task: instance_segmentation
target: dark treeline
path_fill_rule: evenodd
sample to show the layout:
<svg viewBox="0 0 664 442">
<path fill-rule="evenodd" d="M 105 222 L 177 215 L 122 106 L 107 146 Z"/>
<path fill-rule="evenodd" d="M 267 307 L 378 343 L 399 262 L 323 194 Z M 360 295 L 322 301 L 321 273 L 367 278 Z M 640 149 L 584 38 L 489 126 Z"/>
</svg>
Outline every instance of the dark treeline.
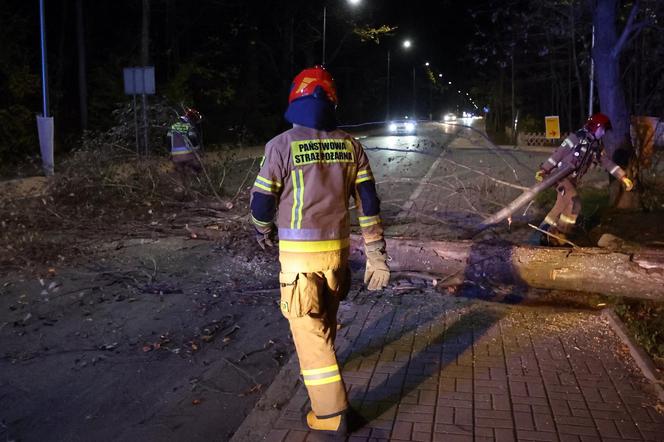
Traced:
<svg viewBox="0 0 664 442">
<path fill-rule="evenodd" d="M 282 116 L 291 79 L 301 68 L 322 62 L 322 42 L 323 2 L 246 0 L 128 0 L 110 1 L 60 0 L 46 2 L 50 98 L 49 113 L 56 118 L 56 143 L 61 150 L 76 145 L 82 129 L 102 130 L 116 123 L 112 111 L 131 100 L 123 94 L 122 68 L 142 65 L 142 36 L 147 22 L 148 48 L 147 63 L 156 67 L 157 95 L 150 101 L 161 100 L 179 111 L 181 103 L 199 108 L 206 117 L 207 140 L 233 140 L 240 133 L 263 139 L 284 125 Z M 42 108 L 40 66 L 39 1 L 8 0 L 0 15 L 3 48 L 0 52 L 0 111 L 3 140 L 0 145 L 0 155 L 9 158 L 37 152 L 35 116 Z M 381 35 L 366 28 L 375 22 L 370 7 L 355 12 L 344 2 L 327 2 L 327 64 L 337 78 L 341 100 L 340 117 L 345 122 L 364 121 L 383 117 L 385 104 L 385 51 L 368 37 Z M 82 104 L 80 98 L 82 94 L 87 98 Z M 391 73 L 398 78 L 397 68 Z"/>
<path fill-rule="evenodd" d="M 327 5 L 326 64 L 336 77 L 339 89 L 341 122 L 348 123 L 382 120 L 386 115 L 386 54 L 391 51 L 391 104 L 393 116 L 413 112 L 420 118 L 438 118 L 447 111 L 475 110 L 465 92 L 481 107 L 489 106 L 488 125 L 500 133 L 518 115 L 523 129 L 542 130 L 544 115 L 559 114 L 564 131 L 578 127 L 587 113 L 593 8 L 602 2 L 542 0 L 411 2 L 407 5 L 366 0 L 356 9 L 344 1 L 196 0 L 118 0 L 114 1 L 46 0 L 50 101 L 49 110 L 56 120 L 56 145 L 59 152 L 78 147 L 83 129 L 99 132 L 117 124 L 116 109 L 127 106 L 131 99 L 123 94 L 122 68 L 147 63 L 155 67 L 158 95 L 149 99 L 179 111 L 181 103 L 197 107 L 206 117 L 204 130 L 209 144 L 230 141 L 263 141 L 285 125 L 282 116 L 291 79 L 301 68 L 321 62 L 323 6 Z M 0 14 L 0 159 L 19 159 L 38 152 L 35 115 L 42 112 L 38 1 L 6 0 Z M 657 0 L 641 0 L 637 19 L 641 27 L 632 35 L 619 56 L 622 78 L 630 114 L 663 115 L 662 79 L 664 2 Z M 633 2 L 618 2 L 618 32 L 626 23 Z M 417 40 L 409 55 L 399 49 L 399 40 L 407 35 Z M 426 71 L 424 61 L 431 61 L 432 67 Z"/>
<path fill-rule="evenodd" d="M 493 131 L 500 131 L 519 114 L 519 126 L 522 130 L 543 131 L 543 115 L 560 115 L 562 131 L 571 131 L 578 127 L 588 115 L 589 101 L 593 15 L 596 8 L 616 8 L 616 31 L 619 36 L 625 27 L 634 3 L 638 6 L 633 29 L 629 34 L 622 50 L 617 56 L 629 114 L 664 116 L 664 34 L 663 30 L 664 2 L 659 0 L 629 1 L 603 1 L 513 0 L 505 1 L 487 0 L 474 8 L 473 15 L 476 29 L 469 53 L 476 65 L 479 78 L 477 92 L 483 94 L 493 110 L 488 122 Z M 595 89 L 593 105 L 595 111 L 601 110 L 599 95 Z M 608 66 L 594 64 L 596 78 Z"/>
</svg>

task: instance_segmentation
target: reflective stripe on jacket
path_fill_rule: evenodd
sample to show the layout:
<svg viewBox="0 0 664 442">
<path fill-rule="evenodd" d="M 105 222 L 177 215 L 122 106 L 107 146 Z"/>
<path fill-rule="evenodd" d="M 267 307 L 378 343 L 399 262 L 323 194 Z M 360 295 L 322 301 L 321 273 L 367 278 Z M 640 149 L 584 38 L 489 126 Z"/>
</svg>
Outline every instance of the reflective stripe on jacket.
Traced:
<svg viewBox="0 0 664 442">
<path fill-rule="evenodd" d="M 252 219 L 258 231 L 264 231 L 270 224 L 275 210 L 278 229 L 280 252 L 303 253 L 333 252 L 348 248 L 350 232 L 349 199 L 352 195 L 355 199 L 360 225 L 366 242 L 382 239 L 383 232 L 374 180 L 367 157 L 361 145 L 344 131 L 336 130 L 328 132 L 300 126 L 296 126 L 267 142 L 264 160 L 252 190 Z M 274 201 L 274 211 L 269 207 Z"/>
</svg>

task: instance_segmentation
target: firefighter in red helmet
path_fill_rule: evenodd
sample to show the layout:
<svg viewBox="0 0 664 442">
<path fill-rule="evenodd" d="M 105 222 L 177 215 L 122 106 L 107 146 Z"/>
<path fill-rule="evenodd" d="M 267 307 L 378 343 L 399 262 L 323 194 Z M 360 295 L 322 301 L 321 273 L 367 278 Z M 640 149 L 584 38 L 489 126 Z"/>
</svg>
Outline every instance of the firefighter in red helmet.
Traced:
<svg viewBox="0 0 664 442">
<path fill-rule="evenodd" d="M 198 130 L 197 126 L 202 119 L 201 114 L 196 110 L 192 108 L 186 108 L 183 114 L 178 117 L 178 121 L 171 125 L 168 133 L 171 143 L 171 157 L 176 173 L 179 175 L 181 184 L 184 186 L 185 193 L 189 191 L 191 174 L 199 174 L 202 170 L 202 165 L 200 161 L 200 157 L 198 152 L 200 145 Z"/>
<path fill-rule="evenodd" d="M 572 172 L 556 184 L 557 198 L 554 206 L 542 222 L 539 228 L 560 237 L 560 241 L 552 236 L 546 235 L 541 237 L 541 243 L 547 245 L 561 245 L 566 236 L 574 230 L 581 207 L 581 201 L 576 188 L 582 177 L 591 166 L 599 164 L 609 173 L 617 179 L 621 181 L 626 191 L 631 191 L 634 185 L 631 179 L 627 177 L 625 171 L 608 157 L 604 151 L 601 140 L 607 130 L 611 129 L 610 119 L 604 113 L 596 113 L 587 120 L 583 128 L 568 136 L 561 145 L 540 167 L 535 176 L 536 180 L 540 181 L 555 169 L 564 165 L 572 165 Z"/>
<path fill-rule="evenodd" d="M 263 163 L 251 192 L 251 213 L 259 244 L 264 248 L 272 245 L 275 222 L 278 229 L 281 297 L 280 309 L 289 322 L 300 364 L 301 373 L 311 401 L 311 410 L 304 417 L 307 427 L 317 434 L 335 438 L 344 438 L 348 429 L 350 409 L 334 346 L 339 302 L 347 295 L 350 286 L 349 251 L 350 222 L 349 199 L 354 196 L 367 257 L 365 281 L 369 290 L 376 290 L 386 287 L 389 277 L 379 200 L 369 161 L 361 145 L 347 133 L 337 128 L 335 109 L 338 101 L 333 77 L 321 65 L 304 70 L 293 79 L 285 118 L 294 126 L 267 142 Z"/>
</svg>

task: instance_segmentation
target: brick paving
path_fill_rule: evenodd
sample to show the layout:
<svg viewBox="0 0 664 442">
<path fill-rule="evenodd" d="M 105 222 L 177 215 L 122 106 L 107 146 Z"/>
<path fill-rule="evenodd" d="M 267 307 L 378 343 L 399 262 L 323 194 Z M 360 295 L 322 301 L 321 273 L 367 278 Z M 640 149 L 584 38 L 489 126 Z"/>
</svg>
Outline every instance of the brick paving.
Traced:
<svg viewBox="0 0 664 442">
<path fill-rule="evenodd" d="M 374 297 L 363 292 L 340 308 L 341 327 L 337 341 L 344 377 L 352 405 L 368 423 L 349 437 L 348 441 L 547 441 L 576 442 L 633 440 L 664 441 L 664 416 L 655 410 L 656 400 L 622 344 L 602 318 L 594 312 L 507 305 L 445 296 L 432 292 Z M 306 442 L 308 434 L 299 419 L 309 405 L 304 387 L 301 383 L 264 439 L 276 442 Z"/>
</svg>

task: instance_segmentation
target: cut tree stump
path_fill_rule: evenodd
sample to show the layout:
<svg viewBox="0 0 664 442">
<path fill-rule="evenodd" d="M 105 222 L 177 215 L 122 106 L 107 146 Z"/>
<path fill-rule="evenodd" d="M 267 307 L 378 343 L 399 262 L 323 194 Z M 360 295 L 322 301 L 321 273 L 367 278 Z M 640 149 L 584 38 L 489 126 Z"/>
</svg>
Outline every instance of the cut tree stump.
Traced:
<svg viewBox="0 0 664 442">
<path fill-rule="evenodd" d="M 557 248 L 497 243 L 483 243 L 468 241 L 428 241 L 394 238 L 387 238 L 387 252 L 391 259 L 389 263 L 391 270 L 397 272 L 419 272 L 437 275 L 444 279 L 501 284 L 525 285 L 536 288 L 594 293 L 624 297 L 664 301 L 664 250 L 646 249 L 628 253 L 624 253 L 598 248 Z M 362 237 L 353 236 L 351 243 L 351 260 L 357 262 L 365 260 Z"/>
</svg>

